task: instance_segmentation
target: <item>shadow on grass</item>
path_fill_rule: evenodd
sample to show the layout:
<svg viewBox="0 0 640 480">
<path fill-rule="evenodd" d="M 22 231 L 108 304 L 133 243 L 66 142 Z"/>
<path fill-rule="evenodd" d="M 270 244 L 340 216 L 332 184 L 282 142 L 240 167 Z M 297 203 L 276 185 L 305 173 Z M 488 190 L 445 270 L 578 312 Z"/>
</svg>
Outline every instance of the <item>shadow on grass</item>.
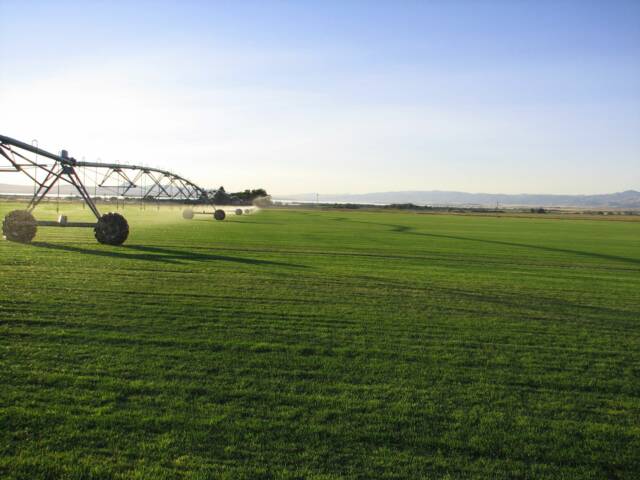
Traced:
<svg viewBox="0 0 640 480">
<path fill-rule="evenodd" d="M 468 241 L 485 243 L 513 247 L 518 247 L 549 252 L 556 253 L 561 253 L 605 260 L 619 261 L 640 266 L 640 259 L 636 259 L 632 258 L 586 251 L 536 245 L 522 243 L 494 240 L 490 240 L 456 236 L 439 234 L 432 234 L 420 232 L 414 232 L 409 230 L 396 230 L 408 234 L 448 239 Z"/>
<path fill-rule="evenodd" d="M 278 222 L 271 222 L 273 221 L 265 222 L 253 220 L 249 220 L 245 218 L 238 218 L 239 221 L 234 221 L 226 220 L 222 221 L 222 222 L 236 225 L 245 224 L 253 224 L 276 225 L 281 225 L 284 223 Z M 200 222 L 221 222 L 219 221 L 212 218 L 198 218 L 191 221 Z"/>
<path fill-rule="evenodd" d="M 268 222 L 258 221 L 251 219 L 247 219 L 246 217 L 241 219 L 241 221 L 235 222 L 233 223 L 238 224 L 254 224 L 275 225 L 283 225 L 283 223 L 281 222 L 269 221 Z"/>
<path fill-rule="evenodd" d="M 118 258 L 129 260 L 138 260 L 174 264 L 181 264 L 186 261 L 207 262 L 217 261 L 230 262 L 253 265 L 259 265 L 278 266 L 296 268 L 308 268 L 307 266 L 293 263 L 265 260 L 205 253 L 201 253 L 190 251 L 157 247 L 138 245 L 126 245 L 107 250 L 84 248 L 66 245 L 53 244 L 45 242 L 33 242 L 32 245 L 36 247 L 82 254 L 105 257 Z M 127 253 L 132 251 L 135 253 Z"/>
<path fill-rule="evenodd" d="M 610 260 L 619 261 L 635 265 L 640 265 L 640 259 L 631 258 L 608 254 L 561 248 L 522 243 L 483 239 L 468 237 L 450 235 L 420 232 L 416 232 L 414 227 L 402 225 L 390 224 L 348 220 L 348 221 L 366 224 L 382 226 L 390 228 L 393 232 L 412 235 L 437 238 L 474 242 L 512 247 L 517 247 L 556 253 L 561 253 L 605 260 Z"/>
</svg>

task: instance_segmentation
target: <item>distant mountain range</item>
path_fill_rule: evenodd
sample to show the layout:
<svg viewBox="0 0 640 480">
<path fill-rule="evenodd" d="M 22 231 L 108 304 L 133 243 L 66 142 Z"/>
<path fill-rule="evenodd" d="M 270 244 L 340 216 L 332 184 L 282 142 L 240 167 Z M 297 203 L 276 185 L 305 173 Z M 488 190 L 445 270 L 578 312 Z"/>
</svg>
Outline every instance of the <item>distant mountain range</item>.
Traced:
<svg viewBox="0 0 640 480">
<path fill-rule="evenodd" d="M 615 208 L 640 208 L 640 192 L 633 190 L 628 190 L 623 192 L 594 195 L 562 195 L 540 194 L 503 194 L 471 193 L 451 191 L 412 191 L 382 192 L 362 194 L 346 194 L 328 195 L 320 194 L 317 199 L 322 203 L 396 204 L 411 203 L 418 205 L 447 206 L 475 206 L 492 207 L 498 206 L 547 207 Z M 284 196 L 274 196 L 274 200 L 286 200 L 306 202 L 316 202 L 316 193 Z"/>
<path fill-rule="evenodd" d="M 472 206 L 493 207 L 497 205 L 505 207 L 559 207 L 640 209 L 640 191 L 628 190 L 623 192 L 594 195 L 513 194 L 468 193 L 452 191 L 411 191 L 381 192 L 362 194 L 320 194 L 317 199 L 322 203 L 394 204 L 411 203 L 418 205 L 449 206 Z M 5 184 L 0 184 L 0 194 L 28 194 L 33 193 L 33 186 Z M 282 195 L 274 196 L 275 201 L 284 200 L 306 202 L 316 202 L 316 193 L 293 195 Z M 73 187 L 66 185 L 60 185 L 60 195 L 78 195 Z M 96 194 L 102 196 L 116 195 L 113 189 L 98 188 Z M 94 194 L 93 187 L 89 187 L 90 194 Z M 53 194 L 58 193 L 55 187 Z"/>
</svg>

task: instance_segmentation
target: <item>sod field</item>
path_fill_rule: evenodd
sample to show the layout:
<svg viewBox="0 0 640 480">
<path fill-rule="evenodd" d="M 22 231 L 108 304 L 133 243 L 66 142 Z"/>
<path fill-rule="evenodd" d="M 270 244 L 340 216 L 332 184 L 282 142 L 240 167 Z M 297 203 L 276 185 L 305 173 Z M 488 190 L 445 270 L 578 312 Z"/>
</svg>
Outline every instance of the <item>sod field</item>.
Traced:
<svg viewBox="0 0 640 480">
<path fill-rule="evenodd" d="M 187 479 L 224 478 L 233 479 L 550 478 L 631 479 L 640 476 L 640 222 L 564 219 L 302 210 L 268 210 L 219 222 L 205 216 L 183 221 L 180 208 L 127 206 L 123 212 L 132 227 L 129 239 L 121 248 L 97 244 L 90 229 L 42 228 L 30 246 L 0 240 L 0 479 Z M 91 220 L 88 209 L 63 204 L 71 220 Z M 55 205 L 45 205 L 35 212 L 38 219 L 55 219 Z M 1 217 L 18 205 L 0 202 Z"/>
</svg>

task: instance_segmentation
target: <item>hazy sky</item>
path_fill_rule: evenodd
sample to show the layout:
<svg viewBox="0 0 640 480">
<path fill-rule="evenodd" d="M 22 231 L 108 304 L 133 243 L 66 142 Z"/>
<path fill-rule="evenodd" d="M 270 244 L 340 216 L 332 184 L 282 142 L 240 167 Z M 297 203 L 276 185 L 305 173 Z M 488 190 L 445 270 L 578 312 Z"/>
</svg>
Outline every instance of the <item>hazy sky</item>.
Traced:
<svg viewBox="0 0 640 480">
<path fill-rule="evenodd" d="M 51 152 L 66 148 L 77 158 L 135 162 L 172 169 L 207 187 L 225 186 L 229 190 L 260 187 L 277 194 L 310 192 L 345 193 L 396 190 L 453 190 L 514 193 L 600 193 L 640 188 L 640 1 L 389 1 L 240 2 L 11 1 L 0 0 L 0 133 L 29 142 L 34 139 Z M 0 175 L 0 182 L 16 183 L 17 176 Z"/>
</svg>

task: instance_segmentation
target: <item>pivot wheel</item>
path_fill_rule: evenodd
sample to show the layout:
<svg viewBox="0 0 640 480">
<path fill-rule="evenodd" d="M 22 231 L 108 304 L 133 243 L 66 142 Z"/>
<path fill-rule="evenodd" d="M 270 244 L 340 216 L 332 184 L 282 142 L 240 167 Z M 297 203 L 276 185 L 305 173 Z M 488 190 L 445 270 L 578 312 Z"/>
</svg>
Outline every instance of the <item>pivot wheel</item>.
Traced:
<svg viewBox="0 0 640 480">
<path fill-rule="evenodd" d="M 28 211 L 22 210 L 16 210 L 7 214 L 4 219 L 2 226 L 3 235 L 6 240 L 24 243 L 29 243 L 35 237 L 37 229 L 37 224 L 35 218 Z"/>
<path fill-rule="evenodd" d="M 192 209 L 184 209 L 182 213 L 182 217 L 185 219 L 190 220 L 194 218 L 194 213 Z"/>
<path fill-rule="evenodd" d="M 235 214 L 237 215 L 241 215 L 243 214 L 243 210 L 239 208 L 235 210 Z"/>
<path fill-rule="evenodd" d="M 220 209 L 214 211 L 214 217 L 215 219 L 220 221 L 225 219 L 226 215 L 224 210 L 220 210 Z"/>
<path fill-rule="evenodd" d="M 121 215 L 117 213 L 108 213 L 103 215 L 98 221 L 94 229 L 95 237 L 99 243 L 111 245 L 121 245 L 127 239 L 129 232 L 129 227 L 125 218 Z"/>
</svg>

